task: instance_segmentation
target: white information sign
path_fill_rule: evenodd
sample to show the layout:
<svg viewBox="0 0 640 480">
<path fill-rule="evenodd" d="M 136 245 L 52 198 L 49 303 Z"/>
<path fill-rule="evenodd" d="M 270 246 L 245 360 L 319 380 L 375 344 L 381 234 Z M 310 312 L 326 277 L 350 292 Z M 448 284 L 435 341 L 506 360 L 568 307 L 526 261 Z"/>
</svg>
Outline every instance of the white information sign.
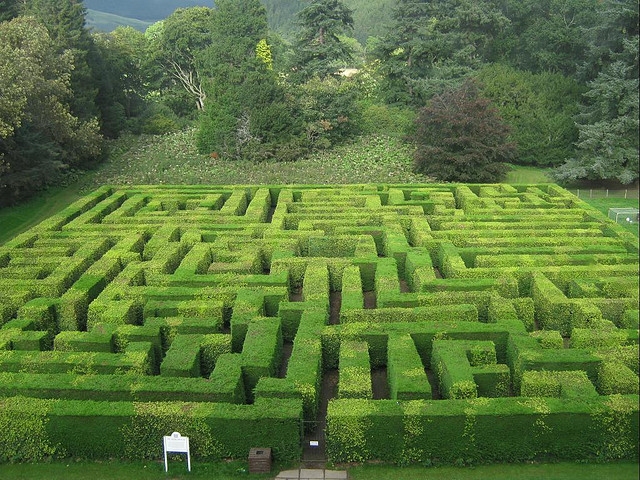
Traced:
<svg viewBox="0 0 640 480">
<path fill-rule="evenodd" d="M 181 436 L 179 432 L 174 432 L 169 436 L 163 436 L 165 473 L 168 471 L 168 466 L 167 453 L 186 453 L 187 457 L 187 461 L 188 471 L 191 471 L 190 457 L 189 442 L 189 438 Z"/>
</svg>

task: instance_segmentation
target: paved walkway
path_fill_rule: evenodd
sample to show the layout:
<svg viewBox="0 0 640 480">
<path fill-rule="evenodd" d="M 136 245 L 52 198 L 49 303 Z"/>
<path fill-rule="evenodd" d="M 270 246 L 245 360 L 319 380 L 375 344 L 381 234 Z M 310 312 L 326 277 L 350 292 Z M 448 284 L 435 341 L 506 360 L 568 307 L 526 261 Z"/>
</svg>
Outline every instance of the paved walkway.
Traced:
<svg viewBox="0 0 640 480">
<path fill-rule="evenodd" d="M 347 471 L 335 471 L 323 469 L 307 469 L 301 468 L 301 469 L 282 471 L 275 478 L 275 480 L 347 480 Z"/>
</svg>

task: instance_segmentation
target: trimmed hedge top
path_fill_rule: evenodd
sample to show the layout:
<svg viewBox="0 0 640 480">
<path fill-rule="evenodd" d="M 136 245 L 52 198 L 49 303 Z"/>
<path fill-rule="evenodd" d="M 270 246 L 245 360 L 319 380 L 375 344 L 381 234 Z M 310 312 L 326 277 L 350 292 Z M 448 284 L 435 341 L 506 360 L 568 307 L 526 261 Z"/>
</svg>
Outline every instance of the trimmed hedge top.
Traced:
<svg viewBox="0 0 640 480">
<path fill-rule="evenodd" d="M 245 457 L 250 447 L 271 447 L 276 459 L 297 459 L 301 451 L 301 421 L 315 421 L 327 409 L 326 450 L 332 461 L 386 460 L 401 463 L 516 461 L 548 455 L 564 458 L 634 458 L 638 447 L 638 239 L 557 185 L 379 185 L 167 186 L 102 187 L 0 248 L 0 461 L 35 460 L 48 456 L 158 458 L 160 437 L 178 431 L 191 437 L 195 456 L 205 458 Z M 337 375 L 335 398 L 321 390 L 323 376 Z"/>
</svg>

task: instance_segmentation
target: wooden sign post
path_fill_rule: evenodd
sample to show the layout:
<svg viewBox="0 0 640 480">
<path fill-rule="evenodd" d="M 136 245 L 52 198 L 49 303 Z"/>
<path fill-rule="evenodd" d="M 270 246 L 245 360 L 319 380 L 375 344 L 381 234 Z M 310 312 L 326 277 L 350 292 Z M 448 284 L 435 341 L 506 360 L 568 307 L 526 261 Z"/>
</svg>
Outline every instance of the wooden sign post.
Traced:
<svg viewBox="0 0 640 480">
<path fill-rule="evenodd" d="M 163 436 L 164 454 L 164 458 L 165 472 L 168 472 L 168 466 L 167 453 L 186 453 L 187 457 L 188 472 L 192 471 L 191 470 L 189 442 L 189 437 L 182 437 L 179 432 L 174 432 L 169 436 Z"/>
</svg>

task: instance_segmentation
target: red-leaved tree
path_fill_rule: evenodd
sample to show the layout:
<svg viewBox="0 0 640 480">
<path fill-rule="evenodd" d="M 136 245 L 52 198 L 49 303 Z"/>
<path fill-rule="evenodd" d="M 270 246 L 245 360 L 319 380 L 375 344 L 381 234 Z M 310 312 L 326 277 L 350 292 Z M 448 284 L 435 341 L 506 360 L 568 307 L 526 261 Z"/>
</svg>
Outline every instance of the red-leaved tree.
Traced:
<svg viewBox="0 0 640 480">
<path fill-rule="evenodd" d="M 442 181 L 481 183 L 492 183 L 501 181 L 508 170 L 507 162 L 512 161 L 516 154 L 516 144 L 508 142 L 509 127 L 504 123 L 497 110 L 491 106 L 489 100 L 480 96 L 478 87 L 473 80 L 467 80 L 462 86 L 434 96 L 428 105 L 422 109 L 416 120 L 416 132 L 413 138 L 417 148 L 414 157 L 414 170 Z"/>
</svg>

